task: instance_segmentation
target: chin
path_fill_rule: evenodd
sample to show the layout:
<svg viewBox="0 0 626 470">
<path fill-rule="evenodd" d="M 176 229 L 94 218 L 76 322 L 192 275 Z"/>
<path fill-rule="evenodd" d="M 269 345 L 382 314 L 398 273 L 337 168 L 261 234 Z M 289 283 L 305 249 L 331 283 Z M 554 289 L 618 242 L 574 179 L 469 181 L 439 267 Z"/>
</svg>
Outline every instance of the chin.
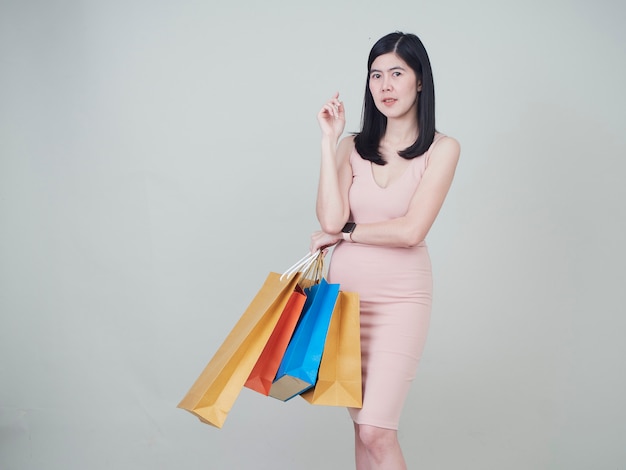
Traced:
<svg viewBox="0 0 626 470">
<path fill-rule="evenodd" d="M 404 112 L 389 112 L 389 110 L 386 111 L 388 112 L 380 112 L 388 119 L 397 119 L 406 117 L 408 113 Z"/>
<path fill-rule="evenodd" d="M 403 118 L 412 114 L 410 113 L 415 113 L 415 110 L 411 109 L 406 110 L 394 109 L 385 108 L 381 109 L 382 108 L 377 108 L 381 114 L 382 114 L 388 119 L 396 119 Z"/>
</svg>

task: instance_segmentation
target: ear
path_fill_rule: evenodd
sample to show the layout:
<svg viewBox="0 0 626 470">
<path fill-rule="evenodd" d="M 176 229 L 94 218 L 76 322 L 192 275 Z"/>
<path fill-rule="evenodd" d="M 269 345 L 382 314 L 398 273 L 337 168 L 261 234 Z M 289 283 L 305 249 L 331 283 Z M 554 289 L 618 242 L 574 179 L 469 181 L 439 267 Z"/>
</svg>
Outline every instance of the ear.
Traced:
<svg viewBox="0 0 626 470">
<path fill-rule="evenodd" d="M 422 84 L 421 80 L 418 80 L 417 85 L 417 91 L 420 92 L 422 91 Z"/>
</svg>

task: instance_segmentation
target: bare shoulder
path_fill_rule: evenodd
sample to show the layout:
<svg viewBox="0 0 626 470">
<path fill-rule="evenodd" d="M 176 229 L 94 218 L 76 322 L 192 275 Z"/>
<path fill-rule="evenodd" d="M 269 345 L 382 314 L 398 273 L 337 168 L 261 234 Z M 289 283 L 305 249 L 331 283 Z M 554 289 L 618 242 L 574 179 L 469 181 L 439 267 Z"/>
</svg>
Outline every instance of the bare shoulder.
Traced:
<svg viewBox="0 0 626 470">
<path fill-rule="evenodd" d="M 431 160 L 445 160 L 455 164 L 458 160 L 460 155 L 460 143 L 455 138 L 445 135 L 436 141 L 432 149 Z"/>
<path fill-rule="evenodd" d="M 433 148 L 433 152 L 440 154 L 456 155 L 457 159 L 460 154 L 460 143 L 456 139 L 448 135 L 444 135 L 437 141 L 437 145 Z"/>
</svg>

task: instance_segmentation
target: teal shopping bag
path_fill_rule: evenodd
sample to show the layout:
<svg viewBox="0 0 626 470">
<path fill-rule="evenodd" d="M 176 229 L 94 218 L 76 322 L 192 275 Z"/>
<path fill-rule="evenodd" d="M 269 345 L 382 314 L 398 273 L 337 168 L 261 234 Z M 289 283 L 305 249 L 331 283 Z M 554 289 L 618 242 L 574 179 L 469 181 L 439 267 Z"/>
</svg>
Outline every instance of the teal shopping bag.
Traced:
<svg viewBox="0 0 626 470">
<path fill-rule="evenodd" d="M 305 289 L 307 297 L 300 320 L 288 345 L 277 372 L 276 377 L 270 389 L 269 396 L 285 401 L 307 390 L 315 385 L 332 314 L 339 294 L 340 284 L 329 284 L 323 277 L 320 282 Z"/>
</svg>

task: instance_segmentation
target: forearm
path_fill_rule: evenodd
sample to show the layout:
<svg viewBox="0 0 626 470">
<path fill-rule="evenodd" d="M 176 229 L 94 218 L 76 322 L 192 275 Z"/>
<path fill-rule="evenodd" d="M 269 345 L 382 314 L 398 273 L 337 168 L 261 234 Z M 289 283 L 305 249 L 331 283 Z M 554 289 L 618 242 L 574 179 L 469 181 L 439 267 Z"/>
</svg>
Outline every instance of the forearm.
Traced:
<svg viewBox="0 0 626 470">
<path fill-rule="evenodd" d="M 349 210 L 342 194 L 340 182 L 339 170 L 337 160 L 337 140 L 331 137 L 323 136 L 321 144 L 321 156 L 320 173 L 317 196 L 316 209 L 316 214 L 322 230 L 327 233 L 338 233 L 346 222 L 349 215 Z"/>
<path fill-rule="evenodd" d="M 422 242 L 425 238 L 432 224 L 425 220 L 411 221 L 406 216 L 394 219 L 380 222 L 364 224 L 358 224 L 350 236 L 352 242 L 371 245 L 395 247 L 409 247 L 414 246 Z"/>
</svg>

